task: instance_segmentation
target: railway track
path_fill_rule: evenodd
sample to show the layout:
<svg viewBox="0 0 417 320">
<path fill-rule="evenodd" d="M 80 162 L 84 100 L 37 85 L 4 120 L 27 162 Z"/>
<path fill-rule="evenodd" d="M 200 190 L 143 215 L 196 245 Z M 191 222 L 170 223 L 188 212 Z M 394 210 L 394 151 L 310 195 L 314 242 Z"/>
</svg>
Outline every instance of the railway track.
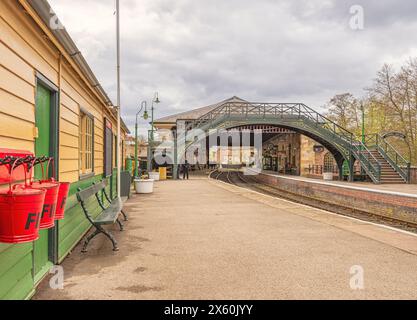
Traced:
<svg viewBox="0 0 417 320">
<path fill-rule="evenodd" d="M 211 179 L 219 180 L 224 182 L 258 192 L 267 195 L 320 209 L 334 213 L 366 221 L 385 225 L 407 231 L 417 233 L 417 225 L 399 220 L 385 217 L 360 210 L 311 198 L 298 194 L 296 194 L 281 190 L 268 185 L 259 183 L 251 176 L 244 176 L 241 172 L 235 171 L 227 171 L 223 172 L 215 171 L 210 174 Z"/>
</svg>

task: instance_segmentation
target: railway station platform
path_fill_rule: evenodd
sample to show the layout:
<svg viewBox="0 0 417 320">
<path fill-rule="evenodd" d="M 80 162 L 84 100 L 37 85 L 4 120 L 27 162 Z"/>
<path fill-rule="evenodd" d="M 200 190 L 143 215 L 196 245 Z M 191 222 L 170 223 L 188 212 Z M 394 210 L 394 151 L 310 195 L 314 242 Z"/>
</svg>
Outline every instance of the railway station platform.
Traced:
<svg viewBox="0 0 417 320">
<path fill-rule="evenodd" d="M 372 191 L 379 192 L 385 192 L 395 194 L 400 194 L 412 196 L 415 195 L 417 198 L 417 184 L 377 184 L 370 182 L 352 182 L 333 180 L 335 181 L 326 181 L 318 179 L 296 176 L 284 175 L 280 175 L 275 172 L 271 171 L 263 171 L 262 173 L 267 175 L 283 177 L 290 179 L 301 181 L 305 181 L 311 183 L 323 184 L 324 185 L 329 184 L 346 188 L 350 189 L 356 189 L 360 190 L 362 188 Z"/>
<path fill-rule="evenodd" d="M 400 184 L 396 185 L 390 184 L 382 184 L 378 185 L 367 183 L 355 183 L 336 181 L 324 181 L 315 179 L 300 177 L 279 175 L 275 173 L 267 172 L 263 172 L 250 177 L 257 183 L 271 187 L 288 196 L 287 198 L 296 202 L 299 198 L 302 203 L 314 206 L 313 202 L 318 203 L 320 208 L 330 206 L 330 210 L 340 213 L 347 210 L 358 212 L 362 215 L 366 215 L 373 216 L 372 219 L 381 219 L 395 226 L 405 225 L 406 227 L 416 229 L 417 223 L 417 198 L 416 185 L 412 185 Z M 247 169 L 247 173 L 252 173 L 251 169 Z"/>
<path fill-rule="evenodd" d="M 124 232 L 113 231 L 119 243 L 120 251 L 115 253 L 106 239 L 98 237 L 92 242 L 88 253 L 82 254 L 79 245 L 62 264 L 65 273 L 64 290 L 53 290 L 49 288 L 48 279 L 42 283 L 34 299 L 275 299 L 417 299 L 417 235 L 341 216 L 205 178 L 195 178 L 188 181 L 176 180 L 157 182 L 155 192 L 149 195 L 134 195 L 124 207 L 131 217 Z M 363 270 L 363 286 L 359 288 L 351 285 L 357 270 Z"/>
</svg>

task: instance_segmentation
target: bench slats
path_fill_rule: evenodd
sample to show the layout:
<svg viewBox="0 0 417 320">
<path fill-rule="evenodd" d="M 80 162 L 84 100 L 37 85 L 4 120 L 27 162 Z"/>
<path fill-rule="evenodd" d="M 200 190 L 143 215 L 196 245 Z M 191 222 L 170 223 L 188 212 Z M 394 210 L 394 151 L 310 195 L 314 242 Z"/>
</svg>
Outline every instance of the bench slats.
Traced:
<svg viewBox="0 0 417 320">
<path fill-rule="evenodd" d="M 123 205 L 123 204 L 120 198 L 116 198 L 110 205 L 107 209 L 106 209 L 94 219 L 94 222 L 99 225 L 114 224 L 118 217 L 122 209 Z"/>
<path fill-rule="evenodd" d="M 78 192 L 77 195 L 78 200 L 81 201 L 85 202 L 87 199 L 93 196 L 102 190 L 107 186 L 107 180 L 104 180 L 87 188 Z"/>
</svg>

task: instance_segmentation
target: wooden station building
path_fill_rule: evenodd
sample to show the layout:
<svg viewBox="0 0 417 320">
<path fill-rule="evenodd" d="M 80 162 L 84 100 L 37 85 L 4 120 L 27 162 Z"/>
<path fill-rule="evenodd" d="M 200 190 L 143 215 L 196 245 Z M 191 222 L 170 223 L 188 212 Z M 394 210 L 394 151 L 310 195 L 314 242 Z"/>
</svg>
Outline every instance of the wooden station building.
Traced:
<svg viewBox="0 0 417 320">
<path fill-rule="evenodd" d="M 61 262 L 85 234 L 90 226 L 74 196 L 78 187 L 84 187 L 104 178 L 109 178 L 111 192 L 116 193 L 114 169 L 116 168 L 116 148 L 117 120 L 113 105 L 78 49 L 67 32 L 58 22 L 47 0 L 1 0 L 0 5 L 0 148 L 23 150 L 29 151 L 38 156 L 50 156 L 55 158 L 56 177 L 61 181 L 70 182 L 71 186 L 66 208 L 66 217 L 52 229 L 41 231 L 40 239 L 32 243 L 11 245 L 0 243 L 0 299 L 23 299 L 31 297 L 38 283 L 49 271 L 51 266 Z M 124 139 L 129 132 L 126 126 L 122 123 L 122 153 L 124 148 Z"/>
</svg>

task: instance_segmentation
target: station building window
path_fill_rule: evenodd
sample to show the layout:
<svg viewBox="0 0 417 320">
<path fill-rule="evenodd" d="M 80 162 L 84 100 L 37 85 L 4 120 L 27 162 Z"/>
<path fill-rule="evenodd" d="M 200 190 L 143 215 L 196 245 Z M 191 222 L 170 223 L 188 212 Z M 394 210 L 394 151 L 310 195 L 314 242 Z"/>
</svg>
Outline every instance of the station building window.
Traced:
<svg viewBox="0 0 417 320">
<path fill-rule="evenodd" d="M 324 172 L 333 172 L 334 164 L 334 159 L 331 153 L 329 152 L 327 152 L 324 157 L 324 159 L 323 168 Z"/>
<path fill-rule="evenodd" d="M 80 176 L 93 174 L 94 168 L 94 120 L 93 116 L 85 112 L 81 111 L 80 116 L 80 124 L 79 128 L 80 132 L 79 136 L 80 142 L 79 140 L 80 147 L 79 149 L 80 153 L 79 157 L 80 165 L 79 163 L 80 172 Z"/>
</svg>

